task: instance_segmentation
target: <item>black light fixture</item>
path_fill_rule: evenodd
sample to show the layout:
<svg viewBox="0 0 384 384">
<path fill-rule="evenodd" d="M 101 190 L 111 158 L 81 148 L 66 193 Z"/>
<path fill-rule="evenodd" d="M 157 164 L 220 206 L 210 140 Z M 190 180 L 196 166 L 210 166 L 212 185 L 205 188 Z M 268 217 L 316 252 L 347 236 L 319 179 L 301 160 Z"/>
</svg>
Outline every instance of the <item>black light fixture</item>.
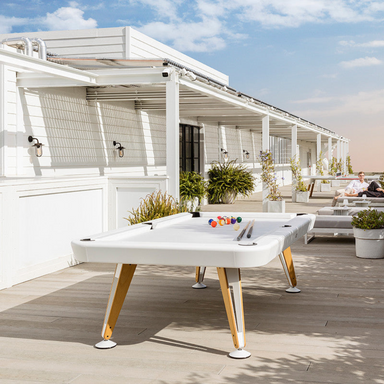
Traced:
<svg viewBox="0 0 384 384">
<path fill-rule="evenodd" d="M 113 145 L 116 149 L 117 151 L 118 149 L 118 153 L 120 158 L 124 157 L 124 150 L 126 148 L 122 146 L 121 143 L 114 141 L 113 140 Z"/>
<path fill-rule="evenodd" d="M 39 140 L 38 139 L 31 136 L 30 137 L 29 135 L 28 140 L 31 144 L 35 139 L 36 143 L 32 146 L 35 147 L 35 153 L 37 157 L 41 157 L 43 152 L 42 149 L 43 144 L 39 142 Z"/>
<path fill-rule="evenodd" d="M 227 149 L 221 148 L 222 155 L 224 160 L 227 160 L 228 158 L 228 151 L 225 150 Z"/>
<path fill-rule="evenodd" d="M 249 159 L 249 152 L 247 150 L 243 150 L 243 153 L 246 159 Z"/>
</svg>

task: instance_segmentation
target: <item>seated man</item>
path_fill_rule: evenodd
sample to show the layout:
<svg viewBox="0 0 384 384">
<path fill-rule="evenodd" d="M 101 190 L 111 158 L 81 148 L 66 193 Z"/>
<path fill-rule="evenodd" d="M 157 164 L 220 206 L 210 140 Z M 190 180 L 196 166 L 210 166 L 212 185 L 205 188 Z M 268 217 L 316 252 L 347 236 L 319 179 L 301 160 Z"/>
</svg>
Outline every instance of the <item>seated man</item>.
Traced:
<svg viewBox="0 0 384 384">
<path fill-rule="evenodd" d="M 368 182 L 367 184 L 364 180 L 365 176 L 364 172 L 359 172 L 358 174 L 359 180 L 352 180 L 345 189 L 340 189 L 336 191 L 335 196 L 332 203 L 332 206 L 335 206 L 338 198 L 340 197 L 347 196 L 358 196 L 352 194 L 356 194 L 365 191 L 368 187 Z"/>
</svg>

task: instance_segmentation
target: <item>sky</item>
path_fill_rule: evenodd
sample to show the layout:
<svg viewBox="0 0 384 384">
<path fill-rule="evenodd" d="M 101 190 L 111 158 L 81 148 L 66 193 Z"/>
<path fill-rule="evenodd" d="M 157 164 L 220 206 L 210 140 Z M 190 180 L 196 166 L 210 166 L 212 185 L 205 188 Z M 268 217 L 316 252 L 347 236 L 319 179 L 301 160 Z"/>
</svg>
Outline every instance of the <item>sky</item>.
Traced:
<svg viewBox="0 0 384 384">
<path fill-rule="evenodd" d="M 384 59 L 384 1 L 374 0 L 115 0 L 101 1 L 95 0 L 73 1 L 51 0 L 0 0 L 0 33 L 11 33 L 130 26 L 228 75 L 231 87 L 331 130 L 350 139 L 350 155 L 354 171 L 384 172 L 384 86 L 383 81 Z"/>
</svg>

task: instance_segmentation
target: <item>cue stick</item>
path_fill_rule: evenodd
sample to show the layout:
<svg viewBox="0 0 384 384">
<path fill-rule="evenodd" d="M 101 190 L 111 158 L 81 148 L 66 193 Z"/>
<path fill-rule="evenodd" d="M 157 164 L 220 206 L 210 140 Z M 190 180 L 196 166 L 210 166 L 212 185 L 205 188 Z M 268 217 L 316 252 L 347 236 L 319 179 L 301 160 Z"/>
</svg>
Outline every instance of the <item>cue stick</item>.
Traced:
<svg viewBox="0 0 384 384">
<path fill-rule="evenodd" d="M 246 226 L 241 232 L 237 238 L 237 241 L 240 241 L 241 240 L 249 225 L 251 221 L 251 219 L 247 224 Z"/>
<path fill-rule="evenodd" d="M 247 238 L 250 238 L 252 234 L 253 228 L 255 221 L 255 219 L 254 219 L 250 228 L 247 234 Z"/>
</svg>

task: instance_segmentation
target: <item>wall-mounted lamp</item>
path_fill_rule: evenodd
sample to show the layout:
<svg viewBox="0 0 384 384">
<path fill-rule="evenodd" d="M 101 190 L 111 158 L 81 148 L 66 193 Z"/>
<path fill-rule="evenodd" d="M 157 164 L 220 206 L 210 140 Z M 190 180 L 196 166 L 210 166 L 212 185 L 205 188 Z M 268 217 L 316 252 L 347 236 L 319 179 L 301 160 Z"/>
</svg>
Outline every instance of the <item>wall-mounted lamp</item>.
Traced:
<svg viewBox="0 0 384 384">
<path fill-rule="evenodd" d="M 126 148 L 122 146 L 121 143 L 114 141 L 113 140 L 113 145 L 116 149 L 117 151 L 118 149 L 118 153 L 120 158 L 124 157 L 124 150 Z"/>
<path fill-rule="evenodd" d="M 221 148 L 221 150 L 223 158 L 225 161 L 228 160 L 228 151 L 225 150 L 227 149 Z"/>
<path fill-rule="evenodd" d="M 39 142 L 39 140 L 38 139 L 31 136 L 30 137 L 29 135 L 28 140 L 31 144 L 35 139 L 36 143 L 32 146 L 35 147 L 35 153 L 37 157 L 41 157 L 43 152 L 42 149 L 43 144 Z"/>
<path fill-rule="evenodd" d="M 249 159 L 249 152 L 247 150 L 243 150 L 244 157 L 247 159 Z"/>
</svg>

